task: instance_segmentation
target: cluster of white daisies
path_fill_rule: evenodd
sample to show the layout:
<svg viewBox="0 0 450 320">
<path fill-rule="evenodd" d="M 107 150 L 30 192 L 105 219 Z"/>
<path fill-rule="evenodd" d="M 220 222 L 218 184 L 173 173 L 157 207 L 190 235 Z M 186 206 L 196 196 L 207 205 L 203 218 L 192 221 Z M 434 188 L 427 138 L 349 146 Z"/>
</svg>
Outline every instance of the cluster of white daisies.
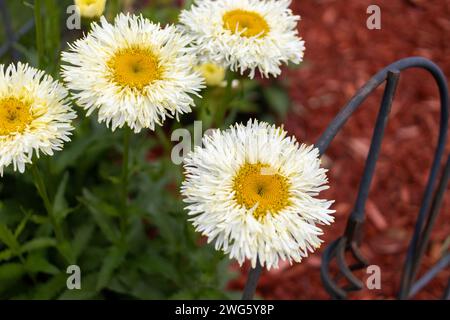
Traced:
<svg viewBox="0 0 450 320">
<path fill-rule="evenodd" d="M 289 10 L 290 0 L 197 0 L 190 9 L 181 12 L 179 25 L 162 27 L 140 16 L 119 14 L 112 25 L 102 16 L 85 37 L 71 44 L 68 51 L 62 53 L 62 78 L 79 106 L 86 110 L 88 116 L 95 111 L 99 122 L 104 122 L 113 130 L 127 126 L 137 133 L 146 128 L 153 129 L 167 118 L 190 112 L 194 104 L 193 95 L 198 95 L 204 85 L 204 79 L 194 66 L 202 62 L 212 63 L 254 77 L 257 70 L 264 77 L 280 75 L 282 64 L 301 62 L 305 44 L 298 35 L 297 24 L 300 18 Z M 326 170 L 320 167 L 319 151 L 311 146 L 300 145 L 282 129 L 254 120 L 245 125 L 237 124 L 224 131 L 217 130 L 214 134 L 203 139 L 203 147 L 197 147 L 187 158 L 185 164 L 186 178 L 181 189 L 195 228 L 222 250 L 242 263 L 248 258 L 254 267 L 257 262 L 268 268 L 277 267 L 279 260 L 299 261 L 320 245 L 321 229 L 316 225 L 332 223 L 331 201 L 317 199 L 318 192 L 327 188 Z M 30 164 L 34 155 L 52 155 L 53 151 L 62 149 L 63 143 L 69 141 L 76 115 L 68 100 L 69 90 L 42 72 L 21 63 L 17 65 L 0 66 L 0 175 L 12 163 L 13 169 L 24 173 L 26 164 Z"/>
</svg>

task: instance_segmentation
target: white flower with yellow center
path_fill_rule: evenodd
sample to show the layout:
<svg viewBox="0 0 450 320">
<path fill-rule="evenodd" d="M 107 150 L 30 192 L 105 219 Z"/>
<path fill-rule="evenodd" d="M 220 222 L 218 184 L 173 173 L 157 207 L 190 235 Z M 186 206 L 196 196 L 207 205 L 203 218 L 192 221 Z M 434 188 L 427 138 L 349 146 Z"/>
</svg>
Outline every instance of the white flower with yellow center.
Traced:
<svg viewBox="0 0 450 320">
<path fill-rule="evenodd" d="M 250 70 L 250 77 L 253 78 L 257 69 L 264 77 L 277 76 L 281 73 L 281 64 L 290 62 L 298 64 L 302 61 L 304 50 L 304 43 L 298 35 L 297 26 L 300 17 L 293 15 L 289 7 L 291 0 L 197 0 L 190 10 L 181 11 L 180 20 L 183 30 L 193 37 L 193 45 L 197 50 L 200 58 L 230 67 L 232 71 L 238 71 L 242 74 L 246 70 Z"/>
<path fill-rule="evenodd" d="M 73 128 L 71 124 L 76 117 L 75 113 L 67 103 L 66 99 L 68 92 L 64 87 L 43 72 L 20 63 L 16 66 L 11 64 L 5 69 L 5 65 L 0 65 L 0 175 L 3 176 L 4 169 L 12 164 L 14 171 L 24 172 L 26 164 L 32 162 L 33 153 L 39 156 L 40 152 L 47 155 L 53 155 L 54 151 L 61 150 L 65 141 L 70 141 L 69 137 Z"/>
<path fill-rule="evenodd" d="M 198 72 L 193 71 L 195 56 L 188 47 L 189 38 L 180 34 L 173 26 L 161 27 L 140 16 L 119 14 L 116 18 L 114 25 L 109 24 L 103 16 L 99 24 L 93 23 L 91 32 L 84 38 L 77 41 L 70 47 L 70 52 L 63 52 L 62 59 L 67 64 L 62 66 L 62 75 L 68 86 L 74 93 L 79 105 L 86 109 L 88 116 L 97 109 L 99 122 L 104 122 L 114 130 L 126 124 L 137 133 L 144 128 L 154 129 L 155 123 L 161 125 L 166 118 L 189 112 L 194 104 L 191 94 L 196 94 L 203 86 L 203 79 Z"/>
<path fill-rule="evenodd" d="M 90 18 L 94 18 L 99 17 L 103 14 L 104 10 L 105 10 L 106 0 L 75 0 L 74 2 L 79 12 L 82 17 Z"/>
<path fill-rule="evenodd" d="M 333 202 L 316 198 L 320 191 L 327 189 L 326 169 L 320 167 L 319 150 L 311 146 L 299 145 L 294 137 L 287 137 L 287 132 L 280 128 L 261 122 L 250 120 L 246 125 L 238 124 L 224 131 L 216 130 L 212 135 L 203 137 L 203 147 L 198 147 L 185 158 L 185 180 L 182 185 L 181 192 L 196 230 L 208 238 L 208 242 L 214 241 L 217 250 L 222 250 L 241 264 L 248 258 L 254 268 L 258 261 L 269 269 L 278 266 L 279 260 L 294 261 L 298 262 L 321 245 L 320 237 L 322 230 L 316 225 L 329 224 L 334 220 L 330 206 Z"/>
</svg>

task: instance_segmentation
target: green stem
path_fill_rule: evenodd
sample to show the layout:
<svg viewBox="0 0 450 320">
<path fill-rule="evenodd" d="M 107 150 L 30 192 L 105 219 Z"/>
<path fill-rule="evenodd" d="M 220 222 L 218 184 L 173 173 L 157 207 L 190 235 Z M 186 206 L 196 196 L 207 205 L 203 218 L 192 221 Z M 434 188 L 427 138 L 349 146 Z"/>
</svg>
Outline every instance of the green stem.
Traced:
<svg viewBox="0 0 450 320">
<path fill-rule="evenodd" d="M 238 112 L 238 108 L 232 108 L 232 109 L 227 117 L 225 118 L 224 123 L 224 127 L 227 128 L 234 123 Z M 240 93 L 238 97 L 237 98 L 242 101 L 245 101 L 246 98 L 245 93 L 245 87 L 244 83 L 245 83 L 243 79 L 240 79 Z"/>
<path fill-rule="evenodd" d="M 129 161 L 130 139 L 130 128 L 126 125 L 124 129 L 123 146 L 123 157 L 122 164 L 121 187 L 121 201 L 122 209 L 121 222 L 120 226 L 122 235 L 122 240 L 124 240 L 125 236 L 126 229 L 128 222 L 127 206 L 128 198 L 128 187 L 129 165 Z"/>
<path fill-rule="evenodd" d="M 57 241 L 60 244 L 64 242 L 64 238 L 61 227 L 55 216 L 51 202 L 49 198 L 47 189 L 44 181 L 37 164 L 33 164 L 31 167 L 35 185 L 39 194 L 42 199 L 49 218 L 54 230 Z"/>
<path fill-rule="evenodd" d="M 41 13 L 42 9 L 42 0 L 35 0 L 34 5 L 35 28 L 36 32 L 36 43 L 38 54 L 38 62 L 39 68 L 43 68 L 44 64 L 45 49 L 44 36 L 44 31 L 42 17 Z"/>
<path fill-rule="evenodd" d="M 168 155 L 170 155 L 172 147 L 172 144 L 170 140 L 167 136 L 166 134 L 161 127 L 157 126 L 155 130 L 156 135 L 162 144 L 164 149 L 164 152 Z"/>
<path fill-rule="evenodd" d="M 45 0 L 45 8 L 47 27 L 45 30 L 46 47 L 49 59 L 53 62 L 49 67 L 51 68 L 51 72 L 54 77 L 59 77 L 58 67 L 59 63 L 60 41 L 60 6 L 58 6 L 57 0 Z"/>
</svg>

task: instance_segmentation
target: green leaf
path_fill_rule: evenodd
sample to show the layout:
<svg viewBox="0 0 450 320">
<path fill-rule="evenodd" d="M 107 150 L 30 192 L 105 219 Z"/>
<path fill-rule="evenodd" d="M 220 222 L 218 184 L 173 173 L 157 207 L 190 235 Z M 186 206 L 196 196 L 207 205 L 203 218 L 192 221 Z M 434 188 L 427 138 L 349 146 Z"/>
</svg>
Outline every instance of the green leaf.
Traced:
<svg viewBox="0 0 450 320">
<path fill-rule="evenodd" d="M 43 284 L 36 286 L 33 295 L 33 299 L 43 300 L 47 300 L 55 298 L 59 294 L 66 288 L 67 274 L 61 272 L 60 274 L 53 276 L 50 280 Z"/>
<path fill-rule="evenodd" d="M 94 274 L 89 274 L 85 276 L 82 275 L 81 280 L 81 289 L 71 290 L 68 289 L 62 293 L 58 299 L 65 300 L 83 300 L 96 298 L 98 296 L 98 292 L 96 291 L 97 273 L 92 273 Z"/>
<path fill-rule="evenodd" d="M 54 275 L 60 273 L 60 270 L 55 266 L 49 262 L 44 258 L 42 254 L 39 254 L 35 253 L 33 254 L 29 254 L 26 259 L 25 264 L 26 269 L 30 272 L 33 273 L 44 273 Z"/>
<path fill-rule="evenodd" d="M 192 291 L 188 289 L 183 289 L 181 290 L 169 297 L 169 299 L 174 300 L 190 300 L 195 299 L 195 297 Z"/>
<path fill-rule="evenodd" d="M 127 266 L 128 267 L 122 267 L 118 272 L 116 277 L 112 278 L 106 289 L 125 295 L 130 296 L 133 298 L 148 300 L 146 299 L 163 299 L 164 297 L 163 293 L 159 289 L 157 285 L 155 285 L 155 279 L 144 277 L 136 269 L 132 268 L 131 269 Z"/>
<path fill-rule="evenodd" d="M 12 250 L 8 249 L 5 249 L 7 250 L 0 251 L 0 262 L 2 261 L 11 259 L 14 255 L 15 256 Z"/>
<path fill-rule="evenodd" d="M 19 236 L 20 236 L 24 229 L 27 223 L 30 218 L 30 214 L 27 212 L 25 212 L 25 216 L 21 221 L 17 227 L 14 233 L 15 240 L 16 238 L 17 240 Z"/>
<path fill-rule="evenodd" d="M 53 211 L 55 215 L 60 216 L 63 211 L 67 209 L 67 204 L 65 198 L 65 193 L 69 177 L 68 173 L 66 172 L 60 182 L 54 199 L 53 207 Z"/>
<path fill-rule="evenodd" d="M 179 282 L 179 274 L 174 266 L 172 261 L 154 253 L 148 252 L 142 256 L 138 258 L 137 265 L 139 269 L 145 273 L 150 274 L 160 275 L 176 283 Z"/>
<path fill-rule="evenodd" d="M 103 213 L 114 217 L 118 217 L 119 216 L 119 212 L 116 207 L 108 203 L 103 201 L 97 197 L 89 191 L 85 189 L 84 191 L 83 189 L 83 195 L 90 205 L 96 208 L 96 210 Z"/>
<path fill-rule="evenodd" d="M 95 227 L 93 224 L 87 224 L 82 226 L 76 231 L 75 236 L 72 242 L 72 246 L 74 257 L 77 259 L 81 254 L 86 247 L 90 240 L 93 234 Z"/>
<path fill-rule="evenodd" d="M 47 216 L 36 215 L 32 215 L 30 218 L 30 220 L 36 224 L 46 224 L 48 221 L 49 220 Z"/>
<path fill-rule="evenodd" d="M 108 253 L 105 258 L 99 273 L 97 282 L 96 287 L 97 291 L 99 291 L 108 285 L 109 282 L 112 277 L 115 270 L 121 265 L 125 258 L 126 252 L 123 248 L 115 247 L 111 247 Z"/>
<path fill-rule="evenodd" d="M 162 293 L 158 290 L 153 287 L 152 283 L 149 283 L 141 280 L 137 282 L 134 286 L 123 292 L 125 294 L 127 294 L 139 299 L 147 300 L 152 299 L 152 300 L 157 299 L 162 299 L 163 297 Z"/>
<path fill-rule="evenodd" d="M 71 244 L 67 241 L 63 241 L 62 243 L 57 243 L 57 246 L 58 250 L 70 264 L 75 264 L 76 260 Z"/>
<path fill-rule="evenodd" d="M 83 192 L 83 197 L 78 200 L 82 203 L 87 207 L 89 211 L 92 215 L 96 223 L 99 227 L 104 236 L 112 243 L 117 243 L 119 238 L 119 232 L 116 226 L 108 216 L 102 212 L 98 205 L 98 201 L 94 200 L 95 198 L 86 188 Z"/>
<path fill-rule="evenodd" d="M 5 244 L 14 251 L 18 251 L 20 246 L 11 230 L 5 225 L 4 224 L 0 224 L 0 241 L 4 243 Z"/>
<path fill-rule="evenodd" d="M 263 90 L 263 94 L 268 103 L 272 110 L 276 112 L 280 117 L 284 118 L 289 110 L 290 105 L 290 101 L 289 96 L 286 91 L 280 88 L 275 87 L 271 86 L 273 87 L 268 87 Z"/>
<path fill-rule="evenodd" d="M 0 265 L 0 292 L 2 292 L 10 287 L 10 286 L 17 285 L 17 283 L 20 279 L 25 273 L 25 269 L 22 264 L 14 263 L 6 263 Z"/>
<path fill-rule="evenodd" d="M 97 139 L 96 136 L 92 136 L 88 137 L 85 137 L 81 139 L 76 139 L 63 150 L 65 151 L 59 154 L 54 168 L 51 168 L 56 172 L 54 173 L 59 173 L 63 171 L 68 167 L 72 165 L 75 165 L 85 152 L 88 147 Z"/>
</svg>

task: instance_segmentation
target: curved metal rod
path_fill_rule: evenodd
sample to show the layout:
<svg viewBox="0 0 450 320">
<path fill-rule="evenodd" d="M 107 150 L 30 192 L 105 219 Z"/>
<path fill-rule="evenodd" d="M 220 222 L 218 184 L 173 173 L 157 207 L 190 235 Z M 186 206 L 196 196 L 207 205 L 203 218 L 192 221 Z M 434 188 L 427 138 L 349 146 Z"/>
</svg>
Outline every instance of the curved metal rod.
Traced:
<svg viewBox="0 0 450 320">
<path fill-rule="evenodd" d="M 355 242 L 352 242 L 350 245 L 350 249 L 353 256 L 358 262 L 358 264 L 354 267 L 360 269 L 369 265 L 369 263 L 363 256 L 359 249 L 359 248 Z"/>
<path fill-rule="evenodd" d="M 391 71 L 399 71 L 415 67 L 424 68 L 432 74 L 439 88 L 441 103 L 441 116 L 439 137 L 434 159 L 426 188 L 424 194 L 422 204 L 415 227 L 415 231 L 408 250 L 408 254 L 405 262 L 400 297 L 402 298 L 405 292 L 409 291 L 415 267 L 413 262 L 415 249 L 419 242 L 419 235 L 423 229 L 424 223 L 429 209 L 435 183 L 444 151 L 448 127 L 448 95 L 445 77 L 440 69 L 432 62 L 423 58 L 414 57 L 401 60 L 392 64 L 377 74 L 362 88 L 358 92 L 349 103 L 338 115 L 321 137 L 317 145 L 320 150 L 324 152 L 333 138 L 351 115 L 370 93 L 381 84 Z M 364 217 L 364 208 L 368 193 L 371 177 L 370 173 L 365 171 L 356 203 L 355 209 L 352 213 L 351 219 L 362 223 Z M 369 161 L 370 155 L 369 151 L 368 164 L 366 170 L 374 170 Z M 374 140 L 378 138 L 375 134 L 371 145 L 374 145 Z"/>
<path fill-rule="evenodd" d="M 439 67 L 430 60 L 420 57 L 411 57 L 399 60 L 389 65 L 375 75 L 361 88 L 358 91 L 347 104 L 338 114 L 333 120 L 319 139 L 316 145 L 321 154 L 325 153 L 330 143 L 346 122 L 368 96 L 373 91 L 387 79 L 388 73 L 390 71 L 402 71 L 411 68 L 423 68 L 430 72 L 434 78 L 438 86 L 440 95 L 441 107 L 441 128 L 447 128 L 448 118 L 448 95 L 446 81 L 445 77 Z M 445 139 L 440 133 L 439 139 Z"/>
<path fill-rule="evenodd" d="M 448 94 L 445 76 L 442 72 L 439 67 L 429 60 L 421 57 L 413 57 L 402 59 L 393 63 L 382 70 L 374 76 L 360 89 L 329 125 L 316 144 L 320 154 L 324 154 L 333 139 L 346 122 L 368 96 L 374 90 L 390 77 L 405 69 L 414 68 L 421 68 L 429 71 L 435 80 L 438 86 L 440 97 L 441 108 L 439 137 L 429 177 L 424 194 L 421 208 L 420 208 L 414 234 L 409 247 L 404 269 L 405 269 L 402 280 L 402 287 L 407 287 L 409 292 L 411 277 L 411 267 L 415 249 L 419 240 L 419 235 L 423 228 L 427 213 L 430 206 L 433 189 L 439 169 L 439 165 L 444 152 L 448 126 Z M 362 208 L 362 210 L 353 211 L 351 217 L 357 221 L 363 220 L 363 217 L 366 195 L 370 186 L 371 176 L 367 174 L 367 180 L 362 180 L 355 208 Z M 248 297 L 248 290 L 255 291 L 257 282 L 254 281 L 256 273 L 258 279 L 260 272 L 260 265 L 256 268 L 251 270 L 249 276 L 249 280 L 253 279 L 251 287 L 248 281 L 244 292 L 244 296 Z M 366 164 L 366 169 L 374 171 L 371 165 Z M 388 98 L 389 94 L 386 89 L 383 100 Z M 372 144 L 376 149 L 376 144 L 372 140 Z M 397 79 L 394 84 L 393 96 Z"/>
<path fill-rule="evenodd" d="M 347 291 L 352 291 L 361 289 L 363 285 L 360 280 L 353 276 L 352 271 L 358 270 L 367 267 L 368 263 L 361 254 L 355 242 L 347 243 L 345 236 L 339 238 L 330 244 L 325 250 L 322 257 L 322 262 L 320 270 L 321 278 L 325 288 L 331 295 L 333 299 L 347 299 Z M 341 268 L 341 273 L 337 275 L 335 279 L 331 279 L 331 274 L 329 269 L 331 262 L 336 256 L 337 258 L 339 267 Z M 345 259 L 345 251 L 346 249 L 350 250 L 351 254 L 357 262 L 349 266 L 344 263 Z M 337 285 L 337 280 L 343 275 L 350 283 L 347 287 L 342 288 Z M 347 248 L 343 247 L 347 245 Z"/>
<path fill-rule="evenodd" d="M 430 61 L 422 58 L 407 58 L 392 64 L 377 74 L 362 88 L 342 111 L 338 115 L 319 140 L 317 146 L 324 151 L 328 146 L 332 139 L 343 125 L 351 114 L 368 95 L 382 82 L 387 71 L 389 83 L 389 72 L 393 69 L 397 68 L 401 70 L 414 67 L 420 67 L 429 71 L 433 76 L 439 88 L 441 103 L 441 122 L 438 142 L 432 167 L 424 194 L 422 204 L 417 221 L 414 234 L 409 247 L 402 277 L 402 284 L 400 292 L 400 298 L 404 298 L 410 290 L 410 284 L 413 278 L 413 273 L 420 261 L 420 255 L 417 259 L 416 250 L 421 238 L 419 237 L 424 227 L 433 193 L 434 186 L 444 151 L 448 124 L 448 95 L 445 77 L 437 66 Z M 374 169 L 369 165 L 373 160 L 371 156 L 372 147 L 378 135 L 374 134 L 371 147 L 367 161 L 366 168 L 354 210 L 351 215 L 349 222 L 360 223 L 364 220 L 364 207 L 368 192 L 371 176 L 366 169 Z M 428 240 L 425 239 L 421 245 L 424 246 Z"/>
<path fill-rule="evenodd" d="M 361 264 L 348 267 L 340 260 L 345 253 L 341 251 L 342 243 L 348 240 L 344 236 L 338 239 L 339 243 L 339 247 L 334 246 L 329 246 L 323 255 L 323 261 L 321 268 L 322 280 L 327 291 L 336 299 L 346 299 L 348 291 L 362 289 L 354 285 L 352 279 L 348 275 L 349 270 L 353 271 L 367 266 L 366 261 Z M 446 164 L 433 199 L 433 201 L 422 235 L 413 263 L 413 280 L 416 274 L 417 269 L 427 247 L 433 226 L 440 211 L 446 189 L 449 181 L 450 173 L 450 156 L 448 156 Z M 408 298 L 413 297 L 425 286 L 442 270 L 450 264 L 450 252 L 433 267 L 427 271 L 425 275 L 412 285 Z M 337 258 L 340 272 L 334 280 L 330 276 L 329 267 L 331 260 L 338 254 Z M 340 275 L 344 275 L 352 285 L 342 289 L 336 290 L 336 283 Z M 350 244 L 352 253 L 355 254 L 356 242 L 353 240 Z M 448 293 L 449 287 L 443 296 L 443 299 L 449 299 Z M 350 225 L 348 229 L 352 230 L 355 227 Z M 354 255 L 355 259 L 361 261 L 358 256 Z"/>
<path fill-rule="evenodd" d="M 363 284 L 358 278 L 354 276 L 352 272 L 351 267 L 347 266 L 347 264 L 345 258 L 345 254 L 347 247 L 347 238 L 343 237 L 338 246 L 336 249 L 337 251 L 337 262 L 342 275 L 350 282 L 350 286 L 351 290 L 358 290 L 363 288 Z"/>
<path fill-rule="evenodd" d="M 375 170 L 376 163 L 378 159 L 384 134 L 398 82 L 399 80 L 400 72 L 396 70 L 393 71 L 388 71 L 386 83 L 380 109 L 378 113 L 369 151 L 368 154 L 355 205 L 347 224 L 344 236 L 341 237 L 341 244 L 338 249 L 337 258 L 340 274 L 344 276 L 349 281 L 350 285 L 344 289 L 347 291 L 361 290 L 363 286 L 362 282 L 357 279 L 346 264 L 345 257 L 345 251 L 350 250 L 360 263 L 356 266 L 353 266 L 353 270 L 361 269 L 369 264 L 362 258 L 358 248 L 363 226 L 365 204 L 368 196 L 371 183 Z M 330 272 L 329 269 L 324 269 L 320 272 Z M 339 277 L 339 273 L 335 280 L 336 282 Z"/>
</svg>

